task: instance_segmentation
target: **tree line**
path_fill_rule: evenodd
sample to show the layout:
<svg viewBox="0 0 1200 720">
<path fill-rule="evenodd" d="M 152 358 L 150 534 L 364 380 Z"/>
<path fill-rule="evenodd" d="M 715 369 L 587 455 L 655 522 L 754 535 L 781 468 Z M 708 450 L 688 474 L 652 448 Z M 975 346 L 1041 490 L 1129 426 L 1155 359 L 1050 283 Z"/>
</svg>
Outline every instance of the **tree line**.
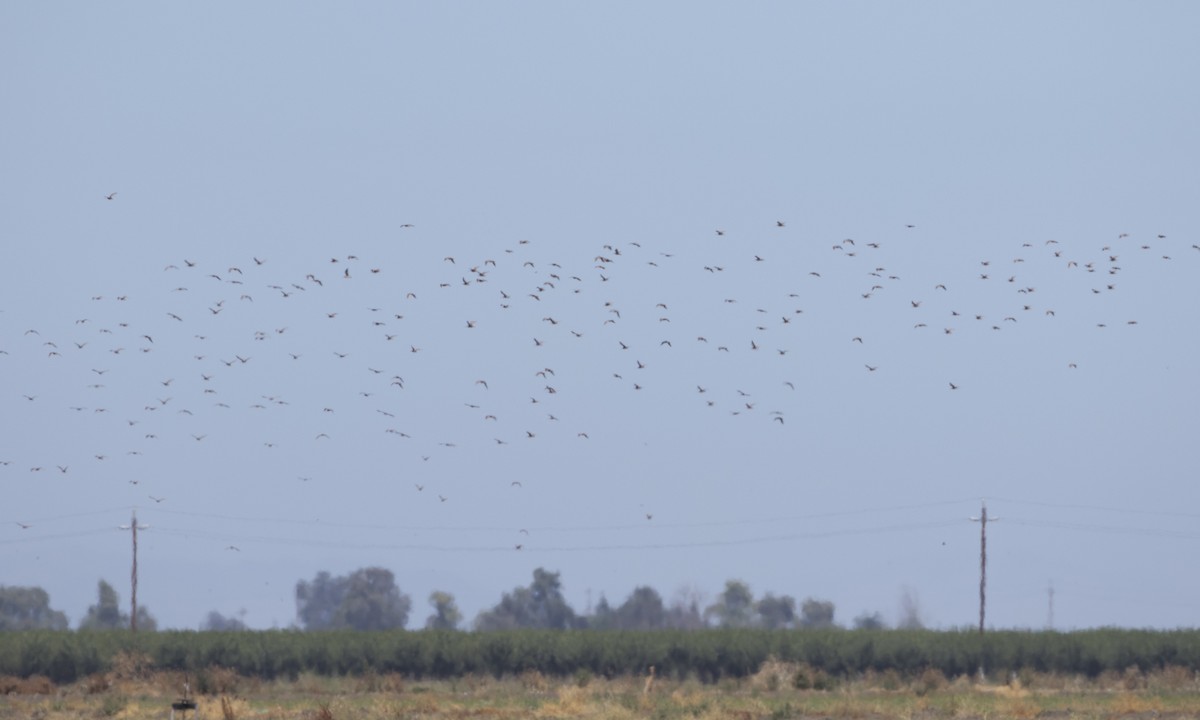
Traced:
<svg viewBox="0 0 1200 720">
<path fill-rule="evenodd" d="M 1052 632 L 992 631 L 983 636 L 973 630 L 929 631 L 921 629 L 915 610 L 895 629 L 887 629 L 878 613 L 859 615 L 848 628 L 837 625 L 832 601 L 767 593 L 756 599 L 745 582 L 730 580 L 712 603 L 703 604 L 698 594 L 682 595 L 667 604 L 651 586 L 637 587 L 618 605 L 603 597 L 589 613 L 579 615 L 564 598 L 560 574 L 538 567 L 528 585 L 515 587 L 467 625 L 449 592 L 433 591 L 423 632 L 406 632 L 413 609 L 411 597 L 400 591 L 390 570 L 371 566 L 337 577 L 325 571 L 296 584 L 297 623 L 289 630 L 249 631 L 240 620 L 211 612 L 198 631 L 110 632 L 129 627 L 129 615 L 122 611 L 117 591 L 101 580 L 96 600 L 73 632 L 64 613 L 51 609 L 48 595 L 40 588 L 0 587 L 0 631 L 8 631 L 0 641 L 0 675 L 42 675 L 61 683 L 109 670 L 115 658 L 133 651 L 160 668 L 202 673 L 219 666 L 247 676 L 296 678 L 301 673 L 340 675 L 398 673 L 413 678 L 449 678 L 472 674 L 511 675 L 533 670 L 550 676 L 642 674 L 652 665 L 663 675 L 709 681 L 752 674 L 769 658 L 800 663 L 833 679 L 889 670 L 911 677 L 931 668 L 951 677 L 973 673 L 982 666 L 993 672 L 1030 670 L 1095 676 L 1107 671 L 1152 670 L 1173 665 L 1200 671 L 1200 630 L 1162 632 L 1110 629 L 1064 633 Z M 146 608 L 138 607 L 138 629 L 155 630 L 155 620 Z"/>
<path fill-rule="evenodd" d="M 0 586 L 0 631 L 37 630 L 67 630 L 69 625 L 66 613 L 51 608 L 48 593 L 40 587 L 22 587 Z M 99 580 L 97 602 L 89 607 L 77 628 L 81 630 L 99 630 L 128 628 L 131 624 L 129 614 L 121 610 L 118 592 L 104 580 Z M 157 629 L 157 623 L 146 608 L 140 606 L 137 611 L 137 624 L 139 629 L 153 631 Z"/>
<path fill-rule="evenodd" d="M 537 567 L 529 584 L 504 593 L 496 605 L 479 613 L 467 628 L 452 594 L 437 590 L 427 598 L 432 612 L 424 621 L 425 629 L 486 631 L 534 629 L 657 630 L 661 629 L 694 630 L 708 628 L 821 629 L 835 626 L 835 605 L 830 601 L 809 597 L 798 603 L 793 596 L 769 593 L 756 600 L 746 582 L 730 579 L 712 604 L 702 605 L 699 595 L 682 596 L 667 604 L 657 590 L 648 586 L 637 586 L 620 605 L 612 605 L 604 595 L 590 612 L 580 615 L 565 599 L 560 573 Z M 383 630 L 407 627 L 413 606 L 411 598 L 397 588 L 391 571 L 373 566 L 336 577 L 322 571 L 311 581 L 300 581 L 296 588 L 298 626 L 306 630 Z M 883 629 L 886 625 L 878 612 L 855 617 L 852 627 L 862 629 Z"/>
<path fill-rule="evenodd" d="M 708 628 L 821 629 L 835 626 L 835 605 L 830 601 L 810 597 L 798 602 L 793 596 L 768 593 L 757 599 L 744 581 L 730 579 L 712 604 L 703 604 L 700 594 L 680 595 L 668 604 L 655 588 L 639 585 L 619 604 L 611 604 L 604 595 L 590 612 L 579 614 L 565 599 L 560 573 L 537 568 L 529 585 L 515 587 L 468 624 L 451 593 L 436 590 L 427 597 L 431 613 L 423 620 L 425 629 L 490 631 L 523 629 L 694 630 Z M 295 587 L 296 627 L 305 630 L 387 630 L 408 628 L 413 611 L 412 597 L 401 591 L 391 570 L 368 566 L 338 577 L 322 570 L 311 580 L 300 580 Z M 69 624 L 64 613 L 51 609 L 48 594 L 40 588 L 0 587 L 0 631 L 30 629 L 66 630 Z M 96 600 L 79 624 L 77 629 L 121 629 L 130 627 L 130 615 L 121 610 L 119 595 L 111 585 L 101 579 Z M 247 629 L 242 620 L 213 610 L 199 625 L 201 630 L 228 631 Z M 852 628 L 880 629 L 886 626 L 878 612 L 855 617 Z M 158 623 L 146 607 L 138 606 L 138 630 L 154 631 Z"/>
</svg>

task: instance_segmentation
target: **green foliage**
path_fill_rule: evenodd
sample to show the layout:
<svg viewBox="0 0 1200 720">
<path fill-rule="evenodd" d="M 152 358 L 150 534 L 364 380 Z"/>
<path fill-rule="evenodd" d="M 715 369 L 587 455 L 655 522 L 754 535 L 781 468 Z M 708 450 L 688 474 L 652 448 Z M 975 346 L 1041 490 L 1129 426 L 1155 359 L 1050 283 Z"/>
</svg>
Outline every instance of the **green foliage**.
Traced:
<svg viewBox="0 0 1200 720">
<path fill-rule="evenodd" d="M 622 605 L 614 609 L 610 607 L 606 599 L 602 597 L 594 615 L 590 616 L 588 627 L 595 629 L 616 630 L 642 630 L 661 629 L 667 627 L 668 616 L 661 597 L 656 590 L 648 586 L 641 586 L 634 589 Z"/>
<path fill-rule="evenodd" d="M 5 633 L 0 644 L 0 676 L 46 676 L 58 684 L 107 671 L 134 647 L 156 669 L 188 672 L 216 686 L 223 672 L 265 678 L 295 678 L 303 674 L 332 677 L 370 674 L 436 679 L 490 675 L 498 678 L 533 673 L 579 683 L 594 677 L 643 675 L 651 664 L 662 677 L 694 677 L 707 684 L 754 675 L 769 657 L 806 668 L 804 678 L 792 677 L 793 684 L 813 690 L 832 688 L 841 678 L 876 675 L 930 689 L 945 679 L 974 674 L 981 664 L 995 677 L 1018 671 L 1090 676 L 1110 675 L 1126 684 L 1169 666 L 1193 673 L 1200 669 L 1200 631 L 1095 630 L 1070 633 L 998 631 L 981 638 L 975 631 L 841 630 L 778 631 L 724 628 L 695 631 L 570 630 L 526 629 L 485 632 L 427 631 L 364 632 L 345 630 L 311 633 L 291 630 L 216 632 L 172 631 L 141 634 L 36 630 Z"/>
<path fill-rule="evenodd" d="M 586 668 L 580 668 L 574 672 L 573 680 L 575 687 L 584 688 L 590 684 L 593 676 L 590 670 Z"/>
<path fill-rule="evenodd" d="M 214 610 L 209 612 L 201 626 L 201 630 L 206 631 L 235 631 L 247 629 L 246 625 L 239 618 L 227 617 Z"/>
<path fill-rule="evenodd" d="M 803 603 L 801 609 L 800 626 L 807 629 L 820 629 L 834 627 L 835 606 L 831 601 L 808 598 Z"/>
<path fill-rule="evenodd" d="M 728 580 L 723 591 L 716 602 L 706 610 L 706 615 L 714 617 L 718 625 L 725 628 L 747 628 L 752 626 L 755 621 L 754 603 L 752 594 L 748 586 L 744 582 L 737 580 Z"/>
<path fill-rule="evenodd" d="M 98 603 L 89 607 L 79 626 L 80 630 L 122 630 L 130 627 L 130 615 L 121 611 L 119 597 L 114 588 L 105 581 L 101 579 L 98 584 Z M 150 631 L 156 630 L 157 624 L 145 606 L 137 607 L 137 626 L 139 630 Z"/>
<path fill-rule="evenodd" d="M 908 630 L 919 630 L 924 628 L 924 623 L 921 617 L 920 603 L 914 591 L 909 588 L 905 588 L 902 594 L 900 602 L 901 606 L 900 611 L 900 618 L 897 624 L 897 628 Z"/>
<path fill-rule="evenodd" d="M 792 678 L 792 685 L 795 689 L 802 690 L 828 691 L 834 689 L 836 682 L 826 671 L 820 668 L 815 668 L 803 663 L 796 671 Z"/>
<path fill-rule="evenodd" d="M 683 630 L 697 630 L 707 627 L 707 623 L 701 610 L 699 596 L 695 593 L 681 593 L 676 596 L 667 611 L 665 620 L 667 628 Z"/>
<path fill-rule="evenodd" d="M 475 622 L 476 629 L 483 631 L 510 630 L 520 628 L 567 629 L 582 624 L 563 596 L 559 572 L 552 573 L 540 567 L 534 571 L 532 583 L 527 587 L 516 588 L 510 593 L 505 593 L 499 603 L 490 610 L 480 613 Z"/>
<path fill-rule="evenodd" d="M 80 629 L 118 629 L 129 626 L 129 616 L 121 613 L 119 605 L 119 600 L 115 589 L 104 580 L 100 580 L 98 586 L 98 603 L 89 607 L 86 615 L 80 624 Z"/>
<path fill-rule="evenodd" d="M 105 694 L 101 702 L 100 713 L 103 717 L 112 717 L 116 716 L 123 711 L 128 704 L 128 698 L 123 695 L 122 694 Z"/>
<path fill-rule="evenodd" d="M 441 630 L 456 630 L 462 619 L 462 615 L 455 602 L 453 595 L 440 591 L 433 591 L 429 597 L 429 603 L 434 609 L 434 614 L 428 617 L 425 625 L 426 629 Z"/>
<path fill-rule="evenodd" d="M 357 570 L 347 576 L 332 577 L 328 572 L 321 571 L 312 582 L 299 581 L 296 588 L 297 616 L 307 630 L 353 629 L 360 630 L 381 630 L 402 628 L 406 625 L 411 606 L 411 598 L 398 590 L 392 571 L 383 568 L 371 567 Z"/>
<path fill-rule="evenodd" d="M 66 615 L 49 607 L 49 594 L 41 587 L 12 587 L 0 586 L 0 632 L 8 631 L 38 629 L 65 630 L 68 626 Z"/>
<path fill-rule="evenodd" d="M 859 630 L 880 630 L 888 628 L 883 616 L 879 612 L 871 613 L 864 612 L 855 618 L 853 622 L 853 628 Z"/>
<path fill-rule="evenodd" d="M 796 602 L 794 598 L 786 595 L 777 597 L 769 593 L 758 601 L 755 607 L 762 626 L 767 629 L 783 629 L 792 627 L 796 619 Z"/>
<path fill-rule="evenodd" d="M 798 621 L 801 627 L 812 628 L 830 627 L 833 623 L 833 604 L 827 601 L 805 600 L 799 619 L 796 614 L 796 599 L 787 595 L 777 596 L 769 592 L 762 598 L 755 601 L 749 587 L 744 582 L 737 580 L 728 580 L 723 591 L 714 603 L 705 609 L 705 617 L 714 620 L 716 625 L 723 628 L 745 628 L 760 627 L 770 630 L 781 630 L 795 627 Z"/>
</svg>

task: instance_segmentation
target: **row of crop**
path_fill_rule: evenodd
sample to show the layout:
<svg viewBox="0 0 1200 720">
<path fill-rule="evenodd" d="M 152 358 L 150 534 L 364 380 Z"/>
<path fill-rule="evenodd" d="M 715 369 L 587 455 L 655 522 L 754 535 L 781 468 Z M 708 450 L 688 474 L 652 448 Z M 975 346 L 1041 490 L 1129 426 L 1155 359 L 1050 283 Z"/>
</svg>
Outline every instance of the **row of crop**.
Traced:
<svg viewBox="0 0 1200 720">
<path fill-rule="evenodd" d="M 1145 670 L 1174 665 L 1200 670 L 1200 631 L 1095 630 L 1068 633 L 1000 631 L 983 636 L 967 631 L 777 631 L 751 630 L 653 631 L 564 631 L 520 630 L 482 633 L 443 631 L 395 632 L 177 632 L 143 633 L 134 638 L 123 632 L 62 632 L 36 631 L 0 634 L 0 675 L 43 675 L 61 683 L 109 670 L 116 656 L 131 649 L 146 655 L 158 669 L 197 670 L 217 665 L 244 675 L 271 679 L 309 673 L 328 676 L 394 673 L 416 678 L 449 678 L 473 674 L 510 675 L 532 670 L 557 677 L 583 671 L 604 676 L 644 673 L 652 665 L 660 674 L 677 677 L 693 676 L 707 682 L 752 674 L 770 657 L 807 664 L 834 676 L 854 676 L 870 671 L 892 670 L 912 676 L 932 667 L 951 677 L 975 672 L 981 665 L 990 671 L 1031 670 L 1092 676 L 1133 666 Z"/>
</svg>

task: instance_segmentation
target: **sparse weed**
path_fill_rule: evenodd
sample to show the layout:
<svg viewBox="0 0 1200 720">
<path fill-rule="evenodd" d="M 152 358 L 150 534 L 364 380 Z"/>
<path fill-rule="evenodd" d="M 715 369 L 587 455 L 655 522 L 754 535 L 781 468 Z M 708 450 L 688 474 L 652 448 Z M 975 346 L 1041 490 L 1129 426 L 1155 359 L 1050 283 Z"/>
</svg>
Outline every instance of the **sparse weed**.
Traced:
<svg viewBox="0 0 1200 720">
<path fill-rule="evenodd" d="M 455 681 L 426 679 L 391 694 L 385 689 L 398 686 L 400 677 L 309 677 L 306 682 L 237 680 L 244 692 L 212 696 L 207 710 L 196 716 L 226 720 L 299 718 L 305 720 L 396 720 L 414 718 L 433 720 L 544 718 L 578 718 L 582 720 L 632 720 L 651 717 L 666 720 L 716 720 L 720 718 L 749 718 L 861 720 L 966 720 L 976 718 L 1101 717 L 1200 717 L 1200 697 L 1194 672 L 1186 668 L 1166 668 L 1149 672 L 1131 670 L 1092 679 L 1077 675 L 1060 676 L 1024 671 L 1008 676 L 1006 683 L 988 684 L 968 674 L 948 679 L 935 669 L 924 672 L 891 692 L 883 687 L 890 682 L 887 672 L 867 673 L 857 678 L 840 678 L 834 691 L 819 692 L 821 672 L 810 666 L 771 662 L 749 677 L 712 683 L 661 677 L 651 693 L 643 693 L 644 677 L 632 675 L 609 678 L 586 676 L 586 685 L 575 674 L 561 677 L 529 673 L 505 678 L 463 677 Z M 0 695 L 0 717 L 76 720 L 95 717 L 125 720 L 160 720 L 170 700 L 178 696 L 179 677 L 156 671 L 142 681 L 124 680 L 106 690 L 98 677 L 85 677 L 71 685 L 53 686 L 49 695 L 32 693 L 46 690 L 47 682 L 29 678 L 6 678 L 0 683 L 11 695 Z M 793 686 L 795 676 L 801 675 L 805 691 Z"/>
<path fill-rule="evenodd" d="M 104 695 L 101 701 L 99 712 L 103 717 L 113 717 L 122 712 L 128 704 L 128 700 L 124 695 L 112 693 Z"/>
</svg>

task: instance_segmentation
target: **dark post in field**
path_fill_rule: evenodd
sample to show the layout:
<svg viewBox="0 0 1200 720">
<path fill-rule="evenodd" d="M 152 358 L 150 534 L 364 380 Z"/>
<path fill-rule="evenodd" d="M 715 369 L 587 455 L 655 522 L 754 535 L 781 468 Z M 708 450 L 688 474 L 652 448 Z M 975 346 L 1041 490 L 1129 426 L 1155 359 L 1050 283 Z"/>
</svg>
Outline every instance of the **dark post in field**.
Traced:
<svg viewBox="0 0 1200 720">
<path fill-rule="evenodd" d="M 985 501 L 981 501 L 981 513 L 979 517 L 971 517 L 972 521 L 981 523 L 980 578 L 979 594 L 980 598 L 979 611 L 979 632 L 981 639 L 985 631 L 986 589 L 986 569 L 987 565 L 986 544 L 986 527 L 989 520 Z M 981 678 L 984 674 L 984 670 L 981 657 L 979 672 Z M 992 518 L 993 522 L 1000 518 Z"/>
<path fill-rule="evenodd" d="M 127 529 L 131 530 L 132 540 L 131 597 L 131 611 L 130 624 L 131 634 L 135 634 L 137 629 L 137 587 L 138 579 L 137 556 L 137 532 L 139 528 L 136 516 L 136 508 L 132 513 L 130 526 L 118 526 L 123 530 Z M 149 526 L 140 526 L 140 529 L 148 529 Z"/>
</svg>

